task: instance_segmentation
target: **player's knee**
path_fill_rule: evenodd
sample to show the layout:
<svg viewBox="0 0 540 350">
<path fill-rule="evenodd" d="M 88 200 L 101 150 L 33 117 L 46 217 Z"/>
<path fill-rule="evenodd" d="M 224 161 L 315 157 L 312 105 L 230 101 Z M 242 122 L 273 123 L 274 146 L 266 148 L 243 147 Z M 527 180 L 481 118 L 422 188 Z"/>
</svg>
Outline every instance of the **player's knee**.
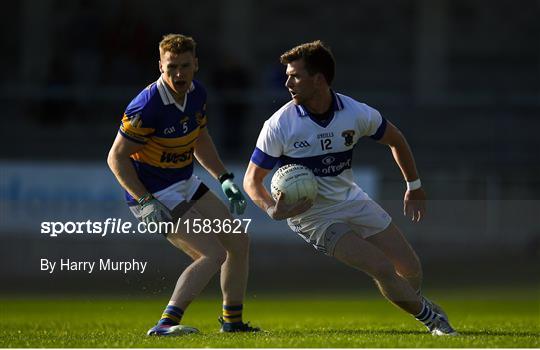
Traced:
<svg viewBox="0 0 540 350">
<path fill-rule="evenodd" d="M 195 261 L 201 258 L 201 255 L 193 251 L 186 251 L 186 254 L 194 261 Z"/>
<path fill-rule="evenodd" d="M 237 240 L 238 238 L 238 248 L 241 252 L 246 253 L 249 249 L 250 241 L 251 241 L 250 237 L 246 234 L 239 234 Z"/>
<path fill-rule="evenodd" d="M 414 278 L 421 277 L 422 275 L 422 267 L 421 263 L 419 259 L 415 254 L 413 257 L 399 267 L 398 271 L 400 275 L 406 278 Z"/>
<path fill-rule="evenodd" d="M 366 272 L 370 275 L 375 279 L 381 281 L 392 279 L 396 277 L 396 273 L 394 265 L 388 261 L 381 261 L 372 264 L 369 266 Z"/>
<path fill-rule="evenodd" d="M 221 266 L 225 261 L 227 257 L 227 253 L 224 249 L 222 250 L 218 250 L 210 252 L 205 253 L 201 258 L 206 260 L 209 263 L 214 264 L 218 266 Z"/>
<path fill-rule="evenodd" d="M 227 252 L 232 254 L 239 255 L 244 255 L 248 254 L 250 242 L 250 237 L 246 234 L 237 234 L 239 235 L 235 236 L 234 242 L 227 247 Z"/>
</svg>

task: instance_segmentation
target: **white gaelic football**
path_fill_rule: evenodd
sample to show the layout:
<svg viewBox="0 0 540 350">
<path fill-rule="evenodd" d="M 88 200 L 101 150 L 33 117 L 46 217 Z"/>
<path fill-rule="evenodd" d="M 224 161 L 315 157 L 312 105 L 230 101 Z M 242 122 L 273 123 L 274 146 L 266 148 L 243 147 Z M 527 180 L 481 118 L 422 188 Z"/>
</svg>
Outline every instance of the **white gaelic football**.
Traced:
<svg viewBox="0 0 540 350">
<path fill-rule="evenodd" d="M 290 164 L 280 167 L 274 174 L 271 181 L 271 194 L 276 201 L 279 192 L 283 192 L 285 195 L 284 199 L 286 204 L 292 204 L 304 197 L 313 200 L 317 197 L 318 189 L 317 182 L 314 175 L 310 169 L 302 165 L 294 164 Z"/>
<path fill-rule="evenodd" d="M 187 334 L 200 333 L 199 330 L 193 327 L 182 325 L 178 325 L 174 326 L 171 326 L 168 330 L 168 335 L 182 335 Z"/>
</svg>

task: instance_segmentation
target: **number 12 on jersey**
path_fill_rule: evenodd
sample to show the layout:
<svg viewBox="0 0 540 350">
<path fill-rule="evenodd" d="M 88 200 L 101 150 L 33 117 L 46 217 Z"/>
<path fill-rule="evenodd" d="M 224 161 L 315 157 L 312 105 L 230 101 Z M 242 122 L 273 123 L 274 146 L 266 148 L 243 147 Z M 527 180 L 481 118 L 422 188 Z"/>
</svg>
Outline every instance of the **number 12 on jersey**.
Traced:
<svg viewBox="0 0 540 350">
<path fill-rule="evenodd" d="M 325 139 L 321 139 L 320 141 L 321 149 L 324 150 L 328 150 L 332 149 L 331 143 L 331 139 L 327 138 Z"/>
</svg>

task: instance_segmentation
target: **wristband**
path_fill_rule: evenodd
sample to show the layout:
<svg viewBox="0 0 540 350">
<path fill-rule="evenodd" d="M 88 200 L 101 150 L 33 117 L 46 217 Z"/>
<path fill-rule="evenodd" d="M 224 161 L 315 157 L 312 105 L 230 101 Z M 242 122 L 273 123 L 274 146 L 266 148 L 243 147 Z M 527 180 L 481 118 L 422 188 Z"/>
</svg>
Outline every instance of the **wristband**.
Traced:
<svg viewBox="0 0 540 350">
<path fill-rule="evenodd" d="M 226 172 L 218 177 L 218 180 L 221 184 L 228 179 L 232 179 L 234 178 L 234 174 L 232 173 L 228 173 Z"/>
<path fill-rule="evenodd" d="M 152 199 L 154 198 L 152 194 L 148 192 L 149 193 L 147 193 L 140 197 L 137 201 L 140 206 L 142 206 Z"/>
<path fill-rule="evenodd" d="M 418 180 L 411 181 L 407 181 L 407 190 L 410 191 L 416 190 L 422 187 L 420 179 L 416 179 Z"/>
</svg>

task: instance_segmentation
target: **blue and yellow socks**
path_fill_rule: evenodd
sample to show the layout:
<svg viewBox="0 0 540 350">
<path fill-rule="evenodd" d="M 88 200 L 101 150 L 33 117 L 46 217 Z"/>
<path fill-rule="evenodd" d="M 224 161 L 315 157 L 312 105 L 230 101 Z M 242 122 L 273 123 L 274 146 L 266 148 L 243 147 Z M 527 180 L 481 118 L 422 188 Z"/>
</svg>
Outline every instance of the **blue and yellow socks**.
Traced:
<svg viewBox="0 0 540 350">
<path fill-rule="evenodd" d="M 225 323 L 235 323 L 242 322 L 242 313 L 243 305 L 241 304 L 239 305 L 223 305 L 223 319 Z"/>
<path fill-rule="evenodd" d="M 180 324 L 184 311 L 181 309 L 177 307 L 172 305 L 168 305 L 164 311 L 157 325 L 161 325 L 172 326 Z"/>
<path fill-rule="evenodd" d="M 423 323 L 429 329 L 431 329 L 433 322 L 439 315 L 422 299 L 422 309 L 419 314 L 418 314 L 414 316 L 417 320 Z"/>
<path fill-rule="evenodd" d="M 184 311 L 178 307 L 172 305 L 168 305 L 163 312 L 161 318 L 158 322 L 158 326 L 172 326 L 180 324 Z M 236 324 L 237 323 L 242 323 L 242 315 L 243 305 L 241 304 L 239 305 L 223 305 L 223 321 L 226 323 Z"/>
</svg>

